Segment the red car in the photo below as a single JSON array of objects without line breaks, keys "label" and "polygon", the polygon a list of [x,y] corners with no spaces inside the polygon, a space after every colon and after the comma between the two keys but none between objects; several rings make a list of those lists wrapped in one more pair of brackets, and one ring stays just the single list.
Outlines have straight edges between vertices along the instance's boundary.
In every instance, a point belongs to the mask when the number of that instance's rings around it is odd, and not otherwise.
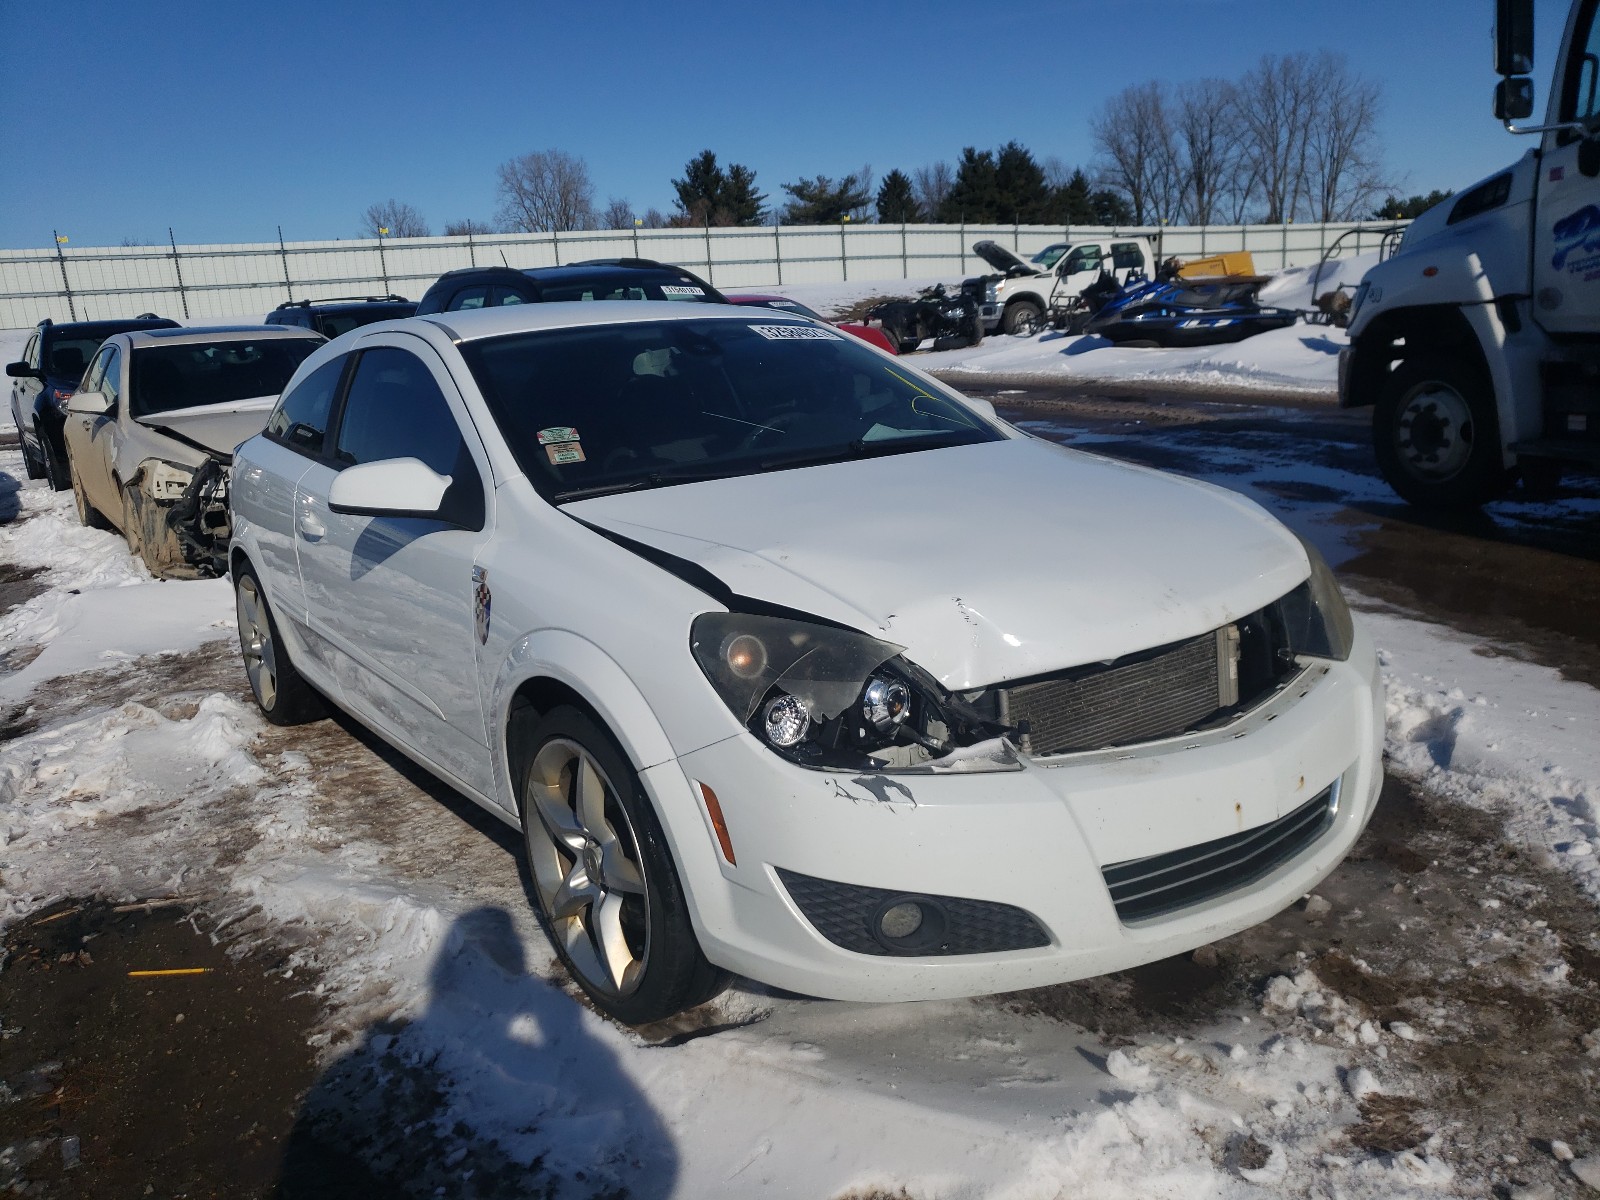
[{"label": "red car", "polygon": [[765,307],[798,314],[831,324],[837,328],[892,354],[898,354],[897,346],[880,329],[855,323],[830,322],[812,309],[793,299],[780,295],[758,294],[741,294],[724,296],[729,303]]}]

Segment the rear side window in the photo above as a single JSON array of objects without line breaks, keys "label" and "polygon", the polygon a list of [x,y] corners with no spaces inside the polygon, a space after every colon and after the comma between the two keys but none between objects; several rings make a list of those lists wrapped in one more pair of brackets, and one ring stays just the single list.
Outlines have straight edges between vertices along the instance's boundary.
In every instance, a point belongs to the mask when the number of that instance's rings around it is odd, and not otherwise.
[{"label": "rear side window", "polygon": [[321,455],[333,402],[349,356],[341,356],[318,368],[282,397],[266,424],[265,432],[268,436],[289,446],[314,455]]},{"label": "rear side window", "polygon": [[1114,243],[1111,247],[1114,268],[1118,270],[1141,268],[1144,264],[1143,253],[1138,243]]},{"label": "rear side window", "polygon": [[481,481],[455,416],[428,366],[409,351],[381,346],[362,353],[347,391],[336,439],[335,459],[340,467],[400,458],[415,458],[452,481],[441,510],[448,519],[469,528],[482,528],[485,501]]}]

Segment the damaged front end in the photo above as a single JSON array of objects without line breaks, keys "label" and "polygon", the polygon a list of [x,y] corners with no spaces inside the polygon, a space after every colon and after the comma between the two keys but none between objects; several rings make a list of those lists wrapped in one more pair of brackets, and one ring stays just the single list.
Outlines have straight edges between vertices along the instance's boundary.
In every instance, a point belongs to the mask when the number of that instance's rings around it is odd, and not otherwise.
[{"label": "damaged front end", "polygon": [[160,576],[185,578],[218,576],[225,572],[231,527],[228,504],[228,468],[231,458],[208,450],[208,456],[196,467],[153,458],[142,462],[130,489],[131,519],[136,522],[140,555],[152,572]]}]

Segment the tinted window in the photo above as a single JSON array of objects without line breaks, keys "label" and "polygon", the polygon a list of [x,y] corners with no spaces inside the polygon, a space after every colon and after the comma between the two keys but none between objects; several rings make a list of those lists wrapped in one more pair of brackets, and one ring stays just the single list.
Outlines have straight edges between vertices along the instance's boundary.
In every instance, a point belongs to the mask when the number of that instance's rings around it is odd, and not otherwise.
[{"label": "tinted window", "polygon": [[302,362],[322,341],[309,337],[145,346],[133,352],[130,411],[137,416],[274,395],[280,392]]},{"label": "tinted window", "polygon": [[91,336],[86,338],[61,338],[49,339],[46,344],[44,367],[47,375],[53,378],[70,380],[76,382],[84,376],[86,368],[102,341],[102,337]]},{"label": "tinted window", "polygon": [[270,437],[313,454],[321,453],[333,403],[348,356],[343,356],[326,363],[308,376],[281,398],[266,425],[265,431]]},{"label": "tinted window", "polygon": [[1101,265],[1102,255],[1101,248],[1097,245],[1079,247],[1073,250],[1068,257],[1065,267],[1065,273],[1069,274],[1087,271],[1098,271]]},{"label": "tinted window", "polygon": [[756,309],[744,320],[665,321],[531,332],[467,343],[461,348],[514,454],[537,488],[556,500],[601,489],[661,486],[687,479],[740,475],[801,465],[996,440],[1001,436],[960,403],[896,364],[886,362],[851,336]]},{"label": "tinted window", "polygon": [[1587,13],[1581,14],[1573,29],[1574,34],[1564,87],[1561,120],[1588,121],[1600,113],[1600,22],[1595,5],[1589,4]]},{"label": "tinted window", "polygon": [[486,286],[477,286],[464,289],[455,293],[445,311],[477,309],[486,306],[489,290]]},{"label": "tinted window", "polygon": [[483,526],[485,506],[482,484],[454,414],[428,367],[412,353],[384,346],[363,352],[357,363],[342,410],[336,442],[336,457],[342,466],[409,457],[419,459],[437,473],[452,478],[440,508],[442,519],[473,530]]},{"label": "tinted window", "polygon": [[351,465],[404,457],[417,458],[441,475],[452,475],[464,445],[459,426],[431,372],[421,360],[407,351],[385,347],[363,352],[347,393],[334,454],[341,464]]}]

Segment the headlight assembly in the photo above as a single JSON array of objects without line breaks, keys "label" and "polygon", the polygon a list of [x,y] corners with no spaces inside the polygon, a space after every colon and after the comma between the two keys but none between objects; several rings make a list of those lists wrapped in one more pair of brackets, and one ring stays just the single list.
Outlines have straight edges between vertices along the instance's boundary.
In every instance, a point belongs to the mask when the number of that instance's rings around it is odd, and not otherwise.
[{"label": "headlight assembly", "polygon": [[157,459],[148,459],[141,464],[143,481],[146,492],[155,499],[161,501],[176,501],[182,497],[194,476],[194,470]]},{"label": "headlight assembly", "polygon": [[1354,626],[1350,611],[1330,568],[1318,550],[1304,538],[1299,538],[1310,562],[1310,578],[1279,601],[1278,606],[1284,620],[1289,652],[1296,656],[1305,656],[1343,661],[1349,659],[1354,639]]},{"label": "headlight assembly", "polygon": [[909,770],[924,771],[1017,769],[1019,764],[1003,737],[1009,730],[973,704],[946,692],[931,676],[901,657],[903,648],[847,629],[786,618],[738,613],[706,613],[695,620],[691,633],[691,651],[710,683],[737,718],[771,749],[798,764],[815,768],[860,771]]}]

